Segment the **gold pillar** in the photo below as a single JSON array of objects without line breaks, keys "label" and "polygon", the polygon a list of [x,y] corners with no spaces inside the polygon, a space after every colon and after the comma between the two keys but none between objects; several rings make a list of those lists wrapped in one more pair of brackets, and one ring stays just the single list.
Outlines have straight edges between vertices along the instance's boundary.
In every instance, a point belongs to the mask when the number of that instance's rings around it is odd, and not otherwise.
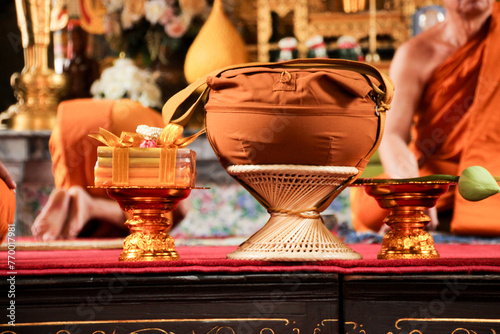
[{"label": "gold pillar", "polygon": [[371,62],[380,62],[380,57],[377,52],[377,38],[376,15],[376,0],[369,0],[369,50],[366,56],[366,61]]},{"label": "gold pillar", "polygon": [[16,8],[19,27],[21,32],[24,57],[24,67],[20,73],[14,73],[11,78],[11,84],[18,102],[10,107],[7,114],[12,115],[7,122],[8,126],[16,130],[33,130],[52,129],[55,123],[57,106],[66,85],[65,77],[48,68],[48,48],[50,41],[50,18],[51,0],[16,0]]}]

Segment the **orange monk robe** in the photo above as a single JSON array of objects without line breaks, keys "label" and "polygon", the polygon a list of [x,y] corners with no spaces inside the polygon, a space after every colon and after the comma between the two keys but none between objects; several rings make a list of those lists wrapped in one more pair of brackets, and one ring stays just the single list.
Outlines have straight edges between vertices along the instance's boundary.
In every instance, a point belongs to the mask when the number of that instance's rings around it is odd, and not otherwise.
[{"label": "orange monk robe", "polygon": [[[464,134],[465,141],[459,167],[459,173],[469,166],[478,165],[483,166],[496,176],[500,176],[500,1],[495,1],[489,34],[484,47],[483,63],[479,75],[474,102],[468,112],[470,118]],[[500,236],[500,219],[499,215],[500,201],[500,194],[478,202],[469,202],[456,195],[454,217],[451,224],[451,232],[459,234],[472,234],[490,236]]]},{"label": "orange monk robe", "polygon": [[[487,52],[487,46],[492,37],[492,31],[489,20],[477,35],[472,38],[435,70],[423,92],[422,98],[414,119],[414,125],[410,147],[417,157],[420,176],[435,174],[442,174],[459,175],[464,168],[460,168],[462,153],[469,142],[466,129],[470,126],[470,122],[475,112],[471,105],[473,103],[480,71]],[[379,230],[388,211],[381,209],[375,201],[363,192],[361,188],[354,188],[351,193],[351,204],[353,215],[353,224],[356,230]],[[438,213],[453,209],[456,196],[456,191],[455,187],[440,198],[437,204]]]},{"label": "orange monk robe", "polygon": [[[63,102],[58,106],[57,123],[48,142],[53,165],[53,172],[56,188],[68,189],[72,186],[81,186],[85,188],[94,185],[94,169],[97,158],[97,147],[103,144],[89,137],[89,133],[98,131],[100,127],[110,131],[119,137],[122,131],[135,132],[138,125],[145,125],[163,128],[164,124],[160,113],[131,100],[123,100],[117,101],[109,100],[77,99]],[[93,195],[108,198],[105,190],[93,189],[87,189]]]},{"label": "orange monk robe", "polygon": [[9,225],[13,223],[15,215],[16,203],[15,194],[13,190],[8,187],[2,179],[0,179],[0,243],[5,239],[8,233],[8,229]]},{"label": "orange monk robe", "polygon": [[[373,231],[378,232],[383,225],[383,221],[390,211],[380,207],[374,198],[368,195],[363,187],[350,187],[350,202],[352,218],[352,224],[354,229],[359,232]],[[388,178],[388,176],[384,174],[377,176],[377,178]]]}]

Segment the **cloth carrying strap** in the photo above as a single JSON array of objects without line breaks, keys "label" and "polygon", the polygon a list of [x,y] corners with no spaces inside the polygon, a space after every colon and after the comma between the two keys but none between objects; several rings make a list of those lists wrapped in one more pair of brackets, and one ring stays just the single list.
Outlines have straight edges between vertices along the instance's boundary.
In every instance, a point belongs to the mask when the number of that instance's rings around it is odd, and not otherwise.
[{"label": "cloth carrying strap", "polygon": [[[216,70],[200,78],[188,86],[171,97],[165,104],[162,109],[162,116],[166,125],[171,122],[185,126],[189,121],[196,107],[199,103],[204,95],[209,89],[207,86],[196,102],[187,110],[185,114],[173,121],[172,117],[182,103],[183,103],[197,90],[206,84],[208,77],[213,77],[218,76],[224,72],[230,70],[248,68],[265,67],[274,68],[278,67],[287,68],[324,68],[354,71],[363,75],[374,90],[376,94],[376,102],[378,106],[378,111],[382,113],[390,108],[390,104],[392,100],[394,87],[390,78],[385,75],[373,66],[367,63],[360,62],[341,59],[295,59],[289,61],[269,63],[261,63],[257,62],[230,66]],[[382,89],[375,85],[369,78],[370,76],[378,80],[382,84]]]}]

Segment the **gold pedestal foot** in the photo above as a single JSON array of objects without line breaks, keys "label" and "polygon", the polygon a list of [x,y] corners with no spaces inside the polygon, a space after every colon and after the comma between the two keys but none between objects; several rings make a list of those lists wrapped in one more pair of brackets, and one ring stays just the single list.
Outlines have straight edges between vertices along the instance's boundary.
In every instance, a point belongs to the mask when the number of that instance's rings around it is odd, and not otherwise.
[{"label": "gold pedestal foot", "polygon": [[394,208],[390,215],[383,221],[392,228],[384,237],[382,243],[382,247],[378,255],[378,259],[435,259],[440,257],[435,248],[433,237],[424,229],[430,220],[428,216],[424,214],[422,210],[407,210]]},{"label": "gold pedestal foot", "polygon": [[8,124],[14,130],[20,131],[25,130],[50,130],[54,128],[56,124],[56,111],[54,108],[54,112],[50,113],[45,113],[41,115],[33,115],[33,113],[27,112],[21,113],[14,115]]},{"label": "gold pedestal foot", "polygon": [[119,258],[120,261],[142,261],[173,260],[179,260],[179,255],[175,248],[175,243],[173,238],[166,233],[149,234],[140,232],[136,232],[128,236],[124,241],[123,250]]}]

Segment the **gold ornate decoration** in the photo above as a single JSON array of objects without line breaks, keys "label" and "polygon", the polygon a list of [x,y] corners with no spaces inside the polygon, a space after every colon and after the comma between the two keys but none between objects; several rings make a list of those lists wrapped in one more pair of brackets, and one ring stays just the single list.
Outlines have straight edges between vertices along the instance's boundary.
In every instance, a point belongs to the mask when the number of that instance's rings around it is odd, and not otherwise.
[{"label": "gold ornate decoration", "polygon": [[356,12],[365,10],[366,2],[365,0],[343,0],[343,4],[344,12],[349,13],[354,13]]},{"label": "gold ornate decoration", "polygon": [[[152,254],[156,257],[166,257],[164,258],[175,260],[179,258],[178,254],[175,249],[175,243],[173,238],[166,233],[161,232],[155,233],[134,232],[128,236],[124,241],[122,254],[119,260],[126,261],[130,259],[134,260],[138,258],[142,258],[146,256],[146,254]],[[133,223],[137,224],[136,226],[142,225],[147,223],[154,224],[158,226],[169,225],[162,222],[164,221],[150,221],[141,220],[128,222],[128,226]],[[153,257],[149,255],[146,257],[150,258]]]},{"label": "gold ornate decoration", "polygon": [[64,0],[52,0],[52,7],[50,21],[50,30],[55,31],[64,29],[68,23],[69,19],[69,16],[66,10],[65,5],[66,5]]},{"label": "gold ornate decoration", "polygon": [[270,49],[269,40],[272,34],[272,25],[271,12],[275,12],[281,17],[285,17],[288,13],[293,11],[294,15],[294,34],[298,42],[299,57],[305,57],[307,54],[307,48],[304,42],[310,37],[308,21],[308,0],[257,0],[258,5],[257,14],[257,27],[258,49],[258,61],[265,62],[269,61],[269,53]]},{"label": "gold ornate decoration", "polygon": [[[381,42],[376,40],[376,35],[387,35],[393,38],[392,46],[396,48],[412,36],[412,16],[419,7],[431,4],[442,4],[443,0],[412,0],[392,1],[380,11],[375,8],[376,1],[343,0],[342,3],[357,4],[358,11],[351,10],[347,13],[343,11],[327,11],[323,2],[320,7],[315,0],[254,0],[257,4],[257,17],[258,61],[265,62],[269,61],[269,51],[273,45],[269,43],[272,32],[271,11],[276,13],[281,17],[285,17],[289,12],[294,11],[294,34],[298,41],[298,46],[301,57],[305,56],[307,51],[302,45],[310,37],[316,35],[327,37],[334,37],[344,35],[349,35],[359,40],[369,35],[370,45],[370,52],[374,60],[379,59],[376,55],[376,49]],[[246,7],[245,12],[238,15],[248,24],[250,13]],[[371,10],[367,11],[368,6]]]},{"label": "gold ornate decoration", "polygon": [[25,66],[20,73],[14,73],[10,79],[18,102],[14,105],[10,106],[6,114],[9,117],[6,122],[8,126],[16,130],[33,130],[52,129],[55,124],[57,107],[60,97],[64,91],[67,81],[63,75],[59,74],[48,68],[48,48],[50,41],[50,14],[51,0],[16,0],[16,8],[19,28],[21,32]]},{"label": "gold ornate decoration", "polygon": [[359,179],[355,181],[354,185],[364,186],[367,193],[376,199],[380,207],[391,211],[384,221],[392,230],[383,237],[382,248],[378,255],[378,259],[434,259],[440,256],[435,248],[433,237],[423,228],[430,222],[430,218],[425,214],[424,210],[434,207],[439,197],[446,192],[453,182],[445,180],[418,180],[414,179]]},{"label": "gold ornate decoration", "polygon": [[[322,331],[323,330],[327,330],[324,328],[319,328],[322,327],[326,327],[326,324],[329,323],[337,323],[340,321],[337,319],[323,319],[319,324],[318,323],[314,329],[313,334],[321,333]],[[300,334],[300,331],[299,332]]]},{"label": "gold ornate decoration", "polygon": [[[403,330],[404,334],[407,331],[403,329],[401,325],[404,323],[411,323],[415,324],[416,322],[425,323],[426,326],[432,323],[445,323],[456,324],[449,327],[449,333],[454,334],[462,333],[473,334],[479,333],[469,327],[469,329],[465,328],[465,325],[470,326],[473,324],[480,324],[480,328],[477,329],[486,330],[488,326],[485,326],[485,324],[500,324],[500,319],[491,319],[469,318],[399,318],[395,323],[395,328],[399,330]],[[415,329],[409,333],[411,334],[424,334],[426,333],[421,331]],[[494,328],[489,328],[492,334],[496,334],[497,332]],[[431,327],[428,332],[433,332]],[[461,327],[457,327],[458,324]],[[392,332],[387,333],[392,334]],[[442,333],[442,327],[441,330]]]},{"label": "gold ornate decoration", "polygon": [[377,14],[376,5],[376,0],[369,0],[369,31],[368,35],[369,39],[369,50],[365,57],[368,62],[380,62],[380,57],[377,52],[377,22],[376,18]]},{"label": "gold ornate decoration", "polygon": [[[366,334],[366,332],[363,328],[363,324],[359,324],[355,322],[351,321],[345,321],[344,325],[348,325],[352,326],[352,330],[357,330],[357,333],[362,334]],[[349,330],[349,334],[351,331],[351,330]]]},{"label": "gold ornate decoration", "polygon": [[500,324],[500,319],[492,319],[470,318],[399,318],[395,323],[395,327],[402,330],[401,323],[408,322],[420,322],[437,323],[441,322],[454,323],[480,323],[482,324],[487,323],[496,324]]},{"label": "gold ornate decoration", "polygon": [[171,332],[170,333],[162,329],[158,328],[143,328],[145,329],[141,329],[128,333],[131,334],[136,334],[147,331],[153,331],[162,333],[167,334],[173,334],[175,333]]},{"label": "gold ornate decoration", "polygon": [[130,234],[125,239],[123,245],[123,250],[119,258],[120,261],[146,261],[169,260],[179,260],[179,255],[175,248],[175,240],[168,234],[168,230],[173,223],[166,217],[167,213],[176,209],[180,201],[188,197],[192,189],[184,189],[153,187],[104,187],[111,198],[117,201],[121,208],[126,212],[132,215],[124,224],[130,229]]},{"label": "gold ornate decoration", "polygon": [[[118,320],[100,320],[78,321],[55,321],[43,322],[21,323],[16,323],[16,327],[36,327],[38,332],[40,332],[40,327],[47,326],[72,326],[76,325],[80,326],[85,325],[108,324],[139,324],[162,323],[200,323],[204,324],[209,323],[220,323],[233,322],[237,324],[244,322],[256,322],[255,329],[259,326],[270,326],[269,322],[277,324],[282,324],[285,326],[291,325],[291,320],[284,318],[250,318],[194,318],[158,319],[140,319]],[[229,326],[216,324],[207,334],[215,334],[221,332],[222,329],[228,329],[235,332],[233,328]],[[164,330],[160,328],[144,328],[130,332],[130,334],[152,331],[156,331],[164,333],[174,334],[173,332]],[[263,334],[270,331],[274,331],[269,327],[264,327],[260,330]],[[5,331],[0,333],[1,334],[17,334],[13,331]],[[93,334],[101,333],[105,333],[104,331],[98,330],[93,332]],[[65,330],[64,329],[57,332],[58,333],[66,332],[66,334],[72,334]],[[192,332],[194,334],[198,329],[194,328]],[[0,326],[6,326],[6,324],[0,324]],[[267,324],[263,324],[264,322],[268,322]]]}]

